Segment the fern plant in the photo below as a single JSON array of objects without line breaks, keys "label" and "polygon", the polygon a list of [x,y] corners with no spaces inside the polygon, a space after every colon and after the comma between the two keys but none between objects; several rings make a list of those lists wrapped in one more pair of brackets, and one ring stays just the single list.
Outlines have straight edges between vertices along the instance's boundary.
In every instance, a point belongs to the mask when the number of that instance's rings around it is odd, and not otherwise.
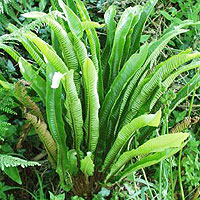
[{"label": "fern plant", "polygon": [[[15,103],[13,97],[9,92],[9,91],[5,89],[2,87],[0,87],[0,132],[2,133],[7,131],[10,125],[11,125],[8,121],[8,119],[6,115],[7,114],[16,115],[16,112],[12,109],[15,107]],[[1,137],[3,137],[2,134],[0,134]]]},{"label": "fern plant", "polygon": [[[13,94],[9,87],[8,88],[8,84],[3,84],[5,83],[1,80],[0,79],[0,83],[2,86],[0,88],[0,139],[2,146],[6,143],[7,137],[7,136],[12,134],[11,128],[15,126],[8,122],[9,117],[10,117],[17,114],[14,110],[17,104],[14,99]],[[24,168],[24,167],[33,166],[37,166],[40,164],[37,162],[27,161],[23,159],[16,157],[10,155],[2,149],[0,144],[0,169],[6,174],[13,180],[19,184],[23,183],[22,182],[17,167],[20,166]]]},{"label": "fern plant", "polygon": [[[188,133],[178,133],[159,136],[146,142],[142,141],[139,147],[129,144],[132,138],[137,136],[145,138],[152,133],[153,127],[158,127],[160,123],[162,103],[160,105],[160,98],[167,90],[176,78],[183,72],[200,67],[199,57],[200,53],[188,49],[156,65],[156,59],[171,39],[179,34],[187,32],[186,26],[195,24],[191,21],[185,21],[177,27],[170,28],[159,40],[140,46],[140,39],[144,25],[157,0],[149,1],[142,7],[138,6],[127,8],[117,24],[115,20],[116,11],[114,6],[109,7],[105,14],[105,23],[107,34],[106,45],[102,50],[96,29],[104,26],[91,20],[84,5],[80,0],[72,1],[68,0],[65,5],[61,0],[58,0],[60,11],[53,11],[48,14],[40,12],[33,12],[22,15],[29,18],[37,18],[34,22],[20,29],[10,25],[9,29],[12,33],[0,37],[0,48],[5,50],[9,54],[19,63],[20,70],[25,80],[30,83],[33,90],[37,93],[45,107],[46,112],[44,117],[40,117],[41,112],[34,113],[29,104],[24,103],[23,96],[14,95],[25,106],[25,117],[35,128],[48,153],[49,160],[59,175],[62,188],[66,191],[70,190],[76,195],[90,199],[93,193],[99,192],[101,185],[111,186],[126,177],[133,172],[157,163],[171,156],[180,150],[187,143]],[[37,64],[30,63],[11,47],[7,45],[7,40],[18,40],[29,53]],[[52,29],[52,45],[47,43],[32,32],[45,24]],[[170,113],[184,97],[188,95],[184,88],[177,95],[172,103]],[[195,75],[199,78],[199,74]]]},{"label": "fern plant", "polygon": [[39,166],[40,164],[38,162],[28,161],[25,160],[20,158],[4,154],[0,154],[0,166],[1,170],[5,173],[13,180],[19,184],[22,184],[21,178],[20,177],[19,172],[17,168],[19,166],[23,167],[23,168],[31,166]]}]

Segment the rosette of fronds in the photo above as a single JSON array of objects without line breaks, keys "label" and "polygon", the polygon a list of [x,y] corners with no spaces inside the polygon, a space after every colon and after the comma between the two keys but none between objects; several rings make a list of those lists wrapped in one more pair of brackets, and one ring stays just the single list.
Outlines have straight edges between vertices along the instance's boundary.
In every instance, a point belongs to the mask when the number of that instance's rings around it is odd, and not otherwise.
[{"label": "rosette of fronds", "polygon": [[[183,21],[179,26],[170,28],[157,40],[141,45],[140,40],[145,23],[157,1],[153,0],[148,1],[144,6],[138,6],[127,8],[123,13],[119,21],[115,22],[116,9],[113,5],[105,12],[105,25],[92,21],[82,1],[65,1],[60,0],[52,6],[59,9],[48,14],[41,12],[33,12],[23,15],[24,17],[37,19],[25,27],[18,29],[13,26],[8,28],[13,32],[0,37],[0,47],[13,57],[19,65],[22,76],[30,85],[40,99],[40,104],[44,105],[45,111],[43,119],[33,113],[33,108],[24,117],[32,124],[48,153],[52,164],[53,160],[60,179],[61,187],[66,191],[72,190],[74,194],[91,198],[92,194],[98,192],[102,183],[109,187],[136,171],[157,163],[175,154],[187,143],[188,133],[178,133],[160,136],[147,141],[143,140],[138,147],[130,142],[132,138],[139,137],[147,138],[155,129],[159,129],[162,105],[160,99],[166,93],[174,81],[180,74],[193,69],[198,69],[200,65],[199,59],[200,53],[188,49],[177,54],[160,63],[156,62],[159,55],[165,48],[170,40],[180,34],[187,32],[186,26],[195,24],[191,21]],[[169,113],[187,96],[193,91],[193,85],[196,89],[200,84],[195,79],[191,79],[192,87],[188,85],[178,92],[171,105]],[[31,30],[47,24],[51,29],[52,46],[40,38]],[[9,40],[16,40],[21,43],[34,60],[33,65],[13,48],[6,43]],[[106,42],[102,50],[96,29],[106,26]],[[18,94],[16,98],[26,107],[30,106]],[[196,79],[200,78],[197,72]]]}]

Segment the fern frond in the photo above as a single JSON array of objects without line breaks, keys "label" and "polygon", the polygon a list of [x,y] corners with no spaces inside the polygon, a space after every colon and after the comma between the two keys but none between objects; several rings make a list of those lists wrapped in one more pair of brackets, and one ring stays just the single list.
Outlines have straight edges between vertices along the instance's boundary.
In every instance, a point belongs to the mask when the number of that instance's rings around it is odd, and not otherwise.
[{"label": "fern frond", "polygon": [[39,108],[35,102],[31,100],[31,98],[27,93],[26,88],[22,82],[20,81],[15,84],[15,95],[20,102],[25,108],[29,110],[30,113],[36,116],[41,120],[45,120],[43,118],[43,116]]},{"label": "fern frond", "polygon": [[[130,114],[132,117],[132,120],[139,110],[145,103],[156,88],[162,80],[163,80],[169,76],[170,82],[168,79],[165,83],[165,86],[167,82],[169,86],[174,79],[170,76],[169,75],[177,68],[186,62],[190,61],[193,59],[200,57],[200,53],[199,52],[197,53],[187,54],[183,54],[181,53],[169,59],[160,67],[158,69],[153,75],[148,82],[146,82],[143,87],[142,84],[144,83],[139,84],[138,88],[142,86],[142,88],[139,93],[136,94],[137,90],[133,93],[132,99],[130,103]],[[181,70],[179,72],[175,72],[173,77],[176,78],[176,76],[183,72],[184,70],[186,71],[192,68],[184,66],[183,67],[179,69]],[[196,63],[196,67],[199,67],[198,63],[197,65]],[[190,67],[193,67],[192,63]],[[147,80],[146,78],[144,81]]]},{"label": "fern frond", "polygon": [[42,142],[43,143],[48,155],[48,158],[51,163],[55,168],[56,165],[56,144],[53,138],[50,133],[47,129],[47,126],[45,122],[43,121],[42,121],[35,116],[29,113],[26,114],[26,119],[32,124],[37,133],[39,137]]},{"label": "fern frond", "polygon": [[0,119],[0,132],[4,132],[8,130],[8,129],[11,124],[5,121],[1,121]]},{"label": "fern frond", "polygon": [[15,103],[11,93],[11,91],[9,91],[3,88],[0,88],[0,111],[4,113],[11,114],[17,115],[15,114],[17,114],[13,109],[15,105]]},{"label": "fern frond", "polygon": [[0,154],[0,166],[1,170],[3,170],[8,167],[15,167],[20,166],[24,168],[26,167],[33,166],[39,166],[41,165],[37,162],[31,161],[27,161],[23,159],[16,157],[11,156],[2,154]]},{"label": "fern frond", "polygon": [[67,118],[71,127],[72,131],[73,131],[74,147],[77,151],[79,156],[80,150],[80,146],[83,139],[83,126],[82,111],[81,102],[79,98],[78,97],[78,93],[77,93],[73,78],[73,71],[71,70],[63,77],[63,81],[62,82],[66,93],[66,97],[65,106],[68,112],[67,113]]},{"label": "fern frond", "polygon": [[193,124],[195,124],[199,121],[199,117],[198,116],[196,117],[192,117],[194,118],[188,117],[187,117],[179,123],[174,126],[170,131],[170,133],[175,133],[182,132],[186,129],[188,128]]}]

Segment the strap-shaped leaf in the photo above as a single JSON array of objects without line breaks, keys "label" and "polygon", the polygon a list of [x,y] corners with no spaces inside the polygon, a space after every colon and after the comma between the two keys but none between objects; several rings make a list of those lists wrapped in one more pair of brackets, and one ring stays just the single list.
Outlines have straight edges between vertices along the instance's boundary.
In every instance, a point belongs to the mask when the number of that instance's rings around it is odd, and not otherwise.
[{"label": "strap-shaped leaf", "polygon": [[73,41],[74,49],[76,53],[79,63],[81,67],[81,71],[82,70],[84,62],[87,57],[87,50],[84,43],[74,34],[72,32]]},{"label": "strap-shaped leaf", "polygon": [[48,158],[53,167],[56,167],[56,156],[57,158],[56,152],[57,154],[56,150],[57,150],[55,141],[54,140],[50,133],[47,129],[47,126],[45,122],[43,121],[42,121],[35,116],[29,113],[26,114],[26,120],[27,118],[28,122],[32,124],[39,137],[43,144],[47,152],[48,156]]},{"label": "strap-shaped leaf", "polygon": [[[86,29],[86,34],[87,34],[90,46],[92,56],[92,60],[97,70],[100,66],[100,44],[95,29],[88,29],[87,31]],[[77,7],[80,13],[82,21],[91,21],[88,13],[86,7],[85,7],[83,2],[79,0],[75,0],[76,2]]]},{"label": "strap-shaped leaf", "polygon": [[80,147],[83,137],[83,127],[82,110],[81,103],[77,93],[73,78],[73,71],[68,71],[64,76],[62,80],[63,85],[66,93],[66,97],[65,106],[67,110],[67,117],[73,133],[74,144],[74,148],[77,150],[79,157],[80,151]]},{"label": "strap-shaped leaf", "polygon": [[[127,124],[128,123],[135,117],[136,113],[132,111],[134,110],[130,109],[132,108],[131,106],[135,103],[134,101],[137,97],[138,96],[139,96],[141,92],[143,87],[150,79],[149,77],[145,78],[142,81],[141,78],[140,76],[140,80],[138,77],[140,84],[138,84],[133,93],[129,102],[128,108],[123,121],[123,125]],[[140,74],[143,72],[143,68],[141,68],[141,71],[137,72]],[[139,105],[140,107],[140,104]]]},{"label": "strap-shaped leaf", "polygon": [[[24,37],[20,35],[21,36],[17,37],[20,42],[21,42],[24,47],[32,57],[38,64],[38,65],[44,69],[45,69],[45,63],[43,59],[42,55],[38,48],[30,41]],[[7,28],[10,32],[18,31],[18,29],[15,25],[11,24],[9,24]]]},{"label": "strap-shaped leaf", "polygon": [[[149,49],[149,56],[145,63],[144,68],[145,68],[151,63],[155,62],[158,56],[165,47],[170,40],[174,37],[182,33],[184,33],[188,31],[189,30],[181,29],[177,29],[173,30],[168,33],[167,33],[160,38],[160,39],[156,41],[151,43]],[[151,66],[150,67],[151,69]]]},{"label": "strap-shaped leaf", "polygon": [[[119,176],[120,180],[121,180],[126,177],[132,173],[136,171],[144,168],[155,164],[160,162],[168,158],[177,153],[180,149],[181,148],[169,148],[171,149],[167,149],[161,152],[155,153],[152,155],[147,156],[143,158],[124,170]],[[183,144],[182,146],[184,146]]]},{"label": "strap-shaped leaf", "polygon": [[[104,98],[104,89],[103,85],[102,72],[100,60],[100,43],[96,32],[94,28],[90,29],[86,29],[86,32],[90,46],[91,53],[92,57],[92,60],[98,73],[98,91],[100,102],[102,102]],[[88,13],[87,10],[82,1],[79,0],[75,0],[76,2],[77,7],[80,13],[82,21],[91,21]]]},{"label": "strap-shaped leaf", "polygon": [[70,29],[72,33],[73,32],[76,36],[77,34],[77,37],[81,38],[83,34],[83,30],[82,25],[79,18],[77,16],[72,10],[69,6],[65,5],[62,0],[58,0],[58,2],[64,13]]},{"label": "strap-shaped leaf", "polygon": [[170,112],[171,112],[182,102],[193,92],[196,87],[196,89],[200,87],[200,71],[198,71],[197,74],[195,74],[191,80],[181,88],[181,90],[177,93],[175,98],[170,105]]},{"label": "strap-shaped leaf", "polygon": [[99,103],[99,99],[97,91],[97,79],[98,79],[96,70],[94,65],[92,61],[88,58],[87,57],[83,66],[83,74],[85,90],[86,108],[86,118],[85,125],[88,148],[89,151],[93,152],[95,151],[99,136],[99,121],[98,112],[100,107]]},{"label": "strap-shaped leaf", "polygon": [[33,68],[31,64],[26,61],[26,60],[21,57],[19,60],[19,64],[20,70],[22,74],[26,81],[31,82],[31,86],[36,92],[39,96],[43,102],[44,104],[46,97],[46,85],[45,81]]},{"label": "strap-shaped leaf", "polygon": [[109,83],[113,83],[112,82],[115,78],[117,75],[120,69],[122,57],[123,55],[126,38],[131,28],[133,20],[136,21],[138,20],[134,20],[134,18],[138,19],[139,8],[137,7],[129,7],[131,8],[127,8],[122,15],[119,22],[118,23],[115,34],[112,50],[111,55],[109,59],[109,64],[110,72]]},{"label": "strap-shaped leaf", "polygon": [[127,60],[130,56],[129,57],[129,53],[132,47],[131,43],[132,41],[132,36],[135,31],[135,27],[140,18],[142,10],[142,7],[140,6],[135,6],[134,9],[136,9],[135,15],[132,22],[131,27],[126,37],[126,41],[124,47],[123,57],[121,62],[121,66],[123,66],[123,65]]},{"label": "strap-shaped leaf", "polygon": [[139,20],[135,27],[134,32],[132,36],[132,40],[131,44],[132,48],[130,52],[130,56],[131,55],[137,51],[140,47],[140,40],[145,23],[147,20],[154,7],[158,0],[148,0],[146,4],[143,7],[143,12],[142,12]]},{"label": "strap-shaped leaf", "polygon": [[65,0],[66,4],[67,2],[68,7],[72,9],[75,14],[77,14],[77,10],[74,0]]},{"label": "strap-shaped leaf", "polygon": [[112,147],[108,153],[104,162],[103,169],[101,170],[107,170],[108,168],[116,158],[117,155],[126,143],[133,135],[135,131],[145,126],[153,126],[157,127],[159,125],[161,116],[161,110],[158,111],[158,112],[154,114],[144,115],[141,116],[132,120],[129,124],[125,125],[120,131]]},{"label": "strap-shaped leaf", "polygon": [[[150,107],[149,109],[151,110],[158,100],[162,95],[168,88],[173,82],[177,76],[178,76],[182,73],[186,71],[188,71],[192,69],[200,67],[200,62],[197,62],[190,64],[182,67],[175,72],[162,82],[162,84],[161,88],[158,89],[155,94],[154,97],[151,102]],[[163,90],[164,88],[164,92]]]},{"label": "strap-shaped leaf", "polygon": [[51,88],[52,82],[53,77],[55,70],[50,63],[47,64],[46,73],[46,88],[47,86],[46,93],[46,109],[47,119],[50,131],[57,144],[57,173],[59,174],[61,181],[62,186],[64,187],[65,183],[64,184],[65,176],[65,172],[67,172],[69,167],[68,166],[69,164],[67,156],[68,156],[68,149],[66,145],[66,136],[64,124],[62,116],[62,111],[61,98],[62,88],[61,83],[59,87],[55,89]]},{"label": "strap-shaped leaf", "polygon": [[30,40],[35,43],[35,44],[41,51],[45,56],[49,62],[53,65],[56,70],[62,73],[64,73],[68,71],[68,69],[67,67],[60,57],[52,50],[48,44],[38,37],[34,36],[36,35],[28,34],[24,34],[26,38],[27,37]]},{"label": "strap-shaped leaf", "polygon": [[19,61],[20,55],[17,51],[13,50],[15,49],[7,45],[0,43],[0,49],[4,49],[4,51],[6,51],[17,63]]},{"label": "strap-shaped leaf", "polygon": [[107,135],[107,129],[106,129],[108,121],[112,113],[112,111],[116,103],[119,98],[121,93],[126,86],[129,81],[133,76],[136,72],[142,65],[144,63],[148,53],[148,45],[144,45],[141,49],[140,53],[132,55],[131,57],[124,66],[114,81],[109,91],[106,96],[100,111],[100,129],[102,132],[101,138],[104,140],[105,136],[106,133]]},{"label": "strap-shaped leaf", "polygon": [[[159,84],[159,82],[163,80],[167,77],[177,68],[184,63],[196,58],[200,57],[200,53],[186,54],[180,53],[182,54],[179,54],[170,58],[162,64],[154,74],[150,80],[146,83],[145,84],[141,90],[137,95],[136,91],[134,92],[130,102],[130,110],[129,116],[126,117],[130,119],[128,120],[131,120],[130,116],[133,118],[137,113],[141,107],[145,104],[152,93],[156,88]],[[141,85],[137,86],[140,87],[140,86]]]},{"label": "strap-shaped leaf", "polygon": [[101,28],[105,27],[104,26],[104,24],[100,24],[96,22],[90,21],[84,21],[82,22],[81,23],[84,30],[90,29]]},{"label": "strap-shaped leaf", "polygon": [[[141,67],[135,74],[128,84],[127,87],[127,88],[123,96],[122,103],[120,104],[120,108],[116,122],[115,126],[115,130],[114,135],[115,135],[117,129],[121,118],[123,116],[122,113],[124,112],[125,108],[125,107],[128,103],[128,100],[129,98],[133,92],[133,90],[135,91],[138,87],[136,89],[136,84],[141,75],[143,71],[143,70]],[[126,124],[125,122],[124,124]],[[135,90],[134,89],[135,88]]]},{"label": "strap-shaped leaf", "polygon": [[[56,36],[58,40],[62,50],[64,60],[66,64],[69,69],[78,70],[78,62],[74,51],[73,46],[69,38],[67,33],[60,24],[53,19],[53,18],[46,14],[41,12],[37,12],[37,13],[42,13],[39,15],[41,15],[40,21],[48,24],[55,33]],[[25,14],[27,15],[31,15],[33,19],[34,14],[33,17],[31,14],[32,12],[30,13]],[[40,50],[42,51],[41,48]]]},{"label": "strap-shaped leaf", "polygon": [[162,152],[168,149],[173,148],[180,148],[182,144],[189,136],[189,134],[187,133],[177,133],[175,134],[170,134],[157,137],[149,140],[145,143],[136,149],[134,149],[130,151],[124,152],[119,158],[116,163],[112,166],[111,170],[106,179],[108,180],[111,176],[115,175],[119,170],[133,158],[137,156],[143,156],[147,155],[151,153]]},{"label": "strap-shaped leaf", "polygon": [[104,17],[106,26],[107,37],[106,40],[106,44],[104,48],[102,53],[101,60],[102,67],[104,80],[104,88],[107,88],[107,85],[109,77],[109,69],[108,62],[111,52],[114,39],[115,32],[116,28],[116,23],[114,19],[114,18],[116,14],[116,7],[114,6],[110,6],[105,13]]},{"label": "strap-shaped leaf", "polygon": [[46,66],[44,61],[42,57],[41,56],[41,52],[39,52],[37,51],[37,47],[31,42],[29,41],[25,38],[21,37],[20,40],[20,41],[24,47],[32,57],[37,63],[38,65],[44,69],[45,69]]}]

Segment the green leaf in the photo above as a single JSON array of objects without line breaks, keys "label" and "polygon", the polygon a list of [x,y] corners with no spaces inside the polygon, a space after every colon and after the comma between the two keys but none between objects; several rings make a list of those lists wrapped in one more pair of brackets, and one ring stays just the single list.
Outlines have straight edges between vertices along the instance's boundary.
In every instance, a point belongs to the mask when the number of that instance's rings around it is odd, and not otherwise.
[{"label": "green leaf", "polygon": [[[158,88],[154,95],[153,99],[151,100],[150,107],[149,109],[151,110],[158,100],[162,95],[169,87],[173,82],[175,79],[177,77],[182,73],[186,71],[188,71],[192,69],[200,67],[200,62],[194,62],[191,64],[183,66],[175,71],[175,72],[168,77],[161,83],[161,87]],[[173,66],[175,66],[175,62],[171,62],[173,63]],[[187,54],[185,56],[187,59]],[[181,60],[184,61],[184,58]],[[166,67],[167,69],[167,66]]]},{"label": "green leaf", "polygon": [[7,167],[14,167],[21,166],[23,168],[30,166],[40,166],[40,164],[38,162],[30,161],[25,160],[20,158],[7,155],[3,154],[0,154],[0,169],[4,171]]},{"label": "green leaf", "polygon": [[28,18],[37,19],[42,17],[47,16],[47,14],[43,12],[35,11],[31,11],[33,12],[30,12],[22,14],[23,17]]},{"label": "green leaf", "polygon": [[153,165],[160,162],[165,159],[170,157],[176,153],[181,149],[179,148],[169,148],[171,149],[167,149],[161,152],[156,153],[152,155],[147,156],[145,157],[133,164],[128,167],[119,175],[120,179],[121,180],[129,175],[134,172],[140,169],[142,169],[149,166]]},{"label": "green leaf", "polygon": [[176,123],[177,123],[183,120],[186,116],[186,111],[180,112],[178,111],[174,111],[173,113]]},{"label": "green leaf", "polygon": [[106,179],[108,180],[110,177],[114,175],[125,165],[133,158],[137,156],[143,156],[147,155],[151,153],[161,152],[171,148],[180,148],[182,144],[189,136],[189,134],[187,133],[178,133],[174,134],[170,134],[157,137],[149,140],[145,143],[136,149],[134,149],[130,151],[125,152],[121,155],[117,161],[112,167],[110,172]]},{"label": "green leaf", "polygon": [[87,50],[84,43],[74,34],[72,32],[73,41],[74,49],[80,65],[81,69],[82,72],[83,68],[83,65],[85,61],[85,60],[87,57]]},{"label": "green leaf", "polygon": [[100,24],[96,22],[90,21],[85,21],[81,22],[81,23],[84,30],[98,28],[103,28],[104,26],[104,24]]},{"label": "green leaf", "polygon": [[120,131],[115,141],[107,155],[102,169],[103,171],[108,169],[108,168],[116,158],[117,155],[121,150],[128,140],[132,137],[136,130],[146,126],[152,126],[156,127],[159,125],[161,116],[161,110],[154,114],[144,115],[143,115],[134,119],[128,124],[123,127]]},{"label": "green leaf", "polygon": [[81,160],[81,164],[80,168],[83,173],[87,176],[93,176],[94,170],[94,166],[93,162],[91,158],[91,154],[92,153],[88,152],[86,157],[85,158]]},{"label": "green leaf", "polygon": [[[86,32],[88,39],[90,47],[91,54],[92,56],[92,60],[98,73],[98,91],[100,102],[102,102],[104,97],[104,92],[102,75],[102,71],[100,61],[100,43],[96,32],[94,28],[90,29],[87,29]],[[82,21],[91,21],[88,13],[86,7],[85,7],[83,2],[79,0],[75,0],[76,2],[77,7],[80,13]]]},{"label": "green leaf", "polygon": [[129,53],[132,48],[131,44],[132,40],[132,35],[133,35],[135,31],[135,27],[140,18],[142,10],[142,7],[140,6],[136,6],[132,8],[135,10],[135,15],[132,22],[131,27],[126,37],[126,41],[125,43],[123,55],[121,63],[121,66],[125,65],[124,64],[130,56],[129,57]]},{"label": "green leaf", "polygon": [[[43,57],[41,53],[37,47],[30,41],[26,38],[20,35],[20,36],[16,38],[22,43],[24,47],[32,57],[38,64],[38,65],[44,69],[45,69],[45,63],[43,59]],[[19,31],[17,27],[15,25],[11,24],[9,24],[7,28],[8,30],[12,32],[17,31]]]},{"label": "green leaf", "polygon": [[116,7],[114,6],[110,6],[107,10],[104,16],[106,27],[106,32],[107,34],[106,43],[102,53],[101,60],[102,67],[103,71],[104,83],[104,88],[108,88],[107,87],[109,76],[109,70],[108,61],[112,50],[112,46],[113,44],[116,27],[116,23],[114,19],[114,18],[116,14]]},{"label": "green leaf", "polygon": [[26,81],[30,82],[31,84],[31,86],[36,92],[39,96],[43,102],[45,102],[46,96],[46,85],[45,81],[33,68],[31,64],[26,61],[26,60],[21,57],[19,60],[19,64],[20,70]]},{"label": "green leaf", "polygon": [[19,172],[17,168],[18,167],[6,167],[4,170],[4,171],[11,179],[19,184],[22,184],[22,181],[20,177]]},{"label": "green leaf", "polygon": [[[181,65],[191,60],[199,57],[200,53],[186,54],[185,52],[181,52],[181,53],[170,58],[156,67],[157,68],[156,72],[151,75],[138,85],[131,98],[129,106],[129,112],[127,116],[125,121],[128,122],[136,115],[143,105],[145,105],[149,99],[149,98],[162,81],[164,80],[163,84],[166,90],[168,88],[173,81],[179,74],[183,72],[199,66],[197,61],[197,63],[182,67],[171,75],[170,74],[177,68]],[[150,106],[150,110],[152,108],[158,99],[159,96],[161,91],[158,91],[158,93],[153,100],[153,101]],[[140,87],[141,87],[140,91],[138,91],[139,86]]]},{"label": "green leaf", "polygon": [[71,10],[69,6],[65,5],[62,0],[58,0],[58,2],[64,13],[70,29],[73,34],[77,35],[77,37],[81,38],[83,34],[83,28],[80,20],[75,13]]},{"label": "green leaf", "polygon": [[26,37],[34,43],[35,43],[35,44],[41,51],[45,56],[48,61],[53,65],[56,70],[62,73],[64,73],[68,71],[68,69],[64,62],[62,60],[48,44],[38,37],[34,35],[29,33],[30,34],[24,34],[25,38]]},{"label": "green leaf", "polygon": [[74,75],[72,70],[70,70],[70,71],[66,73],[62,79],[62,82],[66,93],[66,97],[65,106],[67,110],[67,118],[70,126],[72,130],[72,136],[74,140],[74,147],[77,151],[79,157],[80,155],[80,148],[83,138],[83,124],[82,111],[81,102],[78,96],[78,94],[76,90],[75,84],[73,78],[74,80]]},{"label": "green leaf", "polygon": [[150,67],[151,68],[153,64],[156,60],[158,56],[165,47],[170,40],[174,37],[175,37],[180,34],[187,32],[189,30],[182,29],[178,29],[178,28],[176,29],[171,31],[163,35],[160,39],[155,41],[150,44],[149,51],[149,56],[145,63],[144,68],[145,68],[150,64],[151,64]]},{"label": "green leaf", "polygon": [[167,20],[172,21],[174,18],[165,11],[160,11],[160,12]]},{"label": "green leaf", "polygon": [[86,132],[86,139],[88,146],[88,150],[92,152],[94,152],[95,151],[99,136],[99,121],[98,112],[100,107],[98,94],[97,89],[97,79],[98,79],[96,70],[94,65],[92,61],[88,58],[86,58],[86,59],[83,66],[83,74],[84,84],[85,94],[86,114],[85,126]]},{"label": "green leaf", "polygon": [[[46,92],[47,90],[46,97],[46,109],[47,119],[50,131],[57,145],[57,172],[60,176],[61,184],[64,188],[66,187],[64,181],[66,177],[65,175],[66,171],[68,171],[69,167],[68,156],[68,149],[66,145],[66,136],[64,124],[62,116],[63,112],[62,111],[61,97],[62,91],[62,85],[55,89],[51,88],[52,82],[53,77],[55,70],[52,65],[49,63],[47,64],[46,73],[46,79],[47,77],[46,84]],[[68,184],[70,183],[65,183]]]},{"label": "green leaf", "polygon": [[119,99],[122,92],[131,78],[133,77],[136,72],[142,65],[145,61],[148,53],[148,45],[145,44],[141,49],[141,51],[137,54],[132,55],[126,63],[112,84],[110,89],[106,96],[100,111],[100,127],[101,139],[103,139],[104,141],[105,136],[108,132],[107,125],[109,123],[110,117],[118,99]]},{"label": "green leaf", "polygon": [[191,80],[181,88],[181,90],[177,93],[175,98],[170,105],[170,112],[171,112],[182,102],[193,92],[196,87],[196,89],[200,87],[200,71],[198,71],[197,74],[195,74]]},{"label": "green leaf", "polygon": [[72,176],[76,176],[76,175],[78,172],[78,165],[77,158],[77,154],[76,150],[72,149],[71,149],[68,154],[69,158],[68,157],[70,167],[69,171]]},{"label": "green leaf", "polygon": [[127,8],[122,15],[119,22],[118,22],[115,34],[112,50],[111,55],[109,61],[110,74],[109,81],[110,85],[117,75],[120,69],[123,53],[125,49],[124,48],[126,40],[126,38],[129,32],[133,25],[132,23],[137,16],[140,10],[139,7],[129,7],[131,8]]},{"label": "green leaf", "polygon": [[18,62],[20,57],[21,57],[20,54],[11,47],[7,45],[3,44],[0,43],[0,49],[4,49],[16,62]]},{"label": "green leaf", "polygon": [[67,2],[68,7],[72,9],[75,14],[77,14],[77,10],[74,0],[65,0],[66,4]]},{"label": "green leaf", "polygon": [[132,38],[132,42],[131,44],[132,48],[130,52],[130,56],[131,55],[137,51],[140,47],[140,40],[144,26],[155,5],[158,1],[159,0],[149,0],[143,7],[143,12],[142,12],[139,20],[135,27],[134,34],[133,32]]},{"label": "green leaf", "polygon": [[50,200],[65,200],[65,193],[57,195],[55,195],[49,191],[50,196]]}]

